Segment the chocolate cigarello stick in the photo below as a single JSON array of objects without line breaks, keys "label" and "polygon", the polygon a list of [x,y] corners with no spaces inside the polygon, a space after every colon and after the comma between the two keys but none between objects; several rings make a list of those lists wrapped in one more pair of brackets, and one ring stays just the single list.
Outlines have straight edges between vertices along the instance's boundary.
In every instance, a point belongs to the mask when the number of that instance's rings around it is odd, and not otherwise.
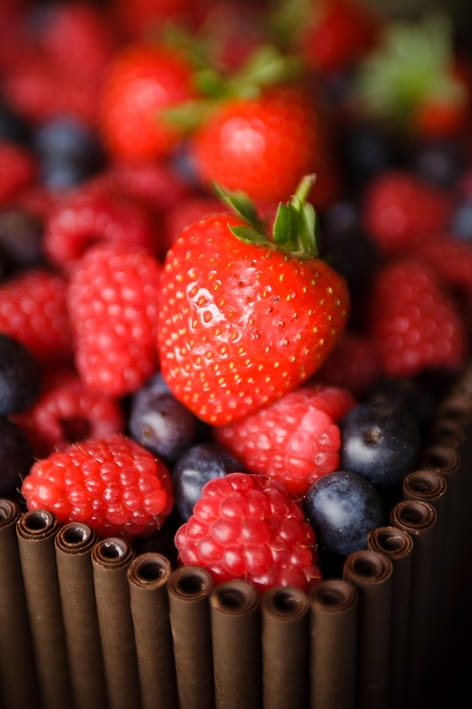
[{"label": "chocolate cigarello stick", "polygon": [[41,702],[44,709],[63,709],[72,705],[72,694],[67,655],[67,651],[55,556],[54,539],[58,529],[58,524],[55,516],[46,510],[27,511],[18,519],[16,528],[21,565],[36,661]]},{"label": "chocolate cigarello stick", "polygon": [[172,638],[169,616],[169,605],[166,585],[172,569],[169,559],[158,553],[148,552],[135,557],[128,568],[127,574],[130,593],[130,604],[134,629],[143,709],[175,709],[178,705]]},{"label": "chocolate cigarello stick", "polygon": [[233,580],[221,584],[214,589],[210,598],[216,709],[259,709],[263,706],[262,693],[262,655],[260,598],[258,592],[254,586],[242,580]]},{"label": "chocolate cigarello stick", "polygon": [[431,627],[436,621],[432,613],[431,592],[441,571],[437,569],[437,552],[435,548],[435,526],[437,522],[437,514],[435,508],[429,503],[419,500],[403,500],[393,507],[390,514],[390,520],[393,525],[407,532],[412,536],[414,544],[411,572],[411,588],[409,606],[409,638],[405,650],[407,654],[407,696],[404,706],[413,707],[426,698],[428,691],[439,692],[439,677],[435,677],[434,688],[427,686],[427,677],[429,677],[430,662],[434,656],[430,642],[431,634]]},{"label": "chocolate cigarello stick", "polygon": [[34,705],[38,692],[36,673],[32,648],[32,641],[23,583],[16,532],[16,525],[21,513],[19,505],[15,502],[5,499],[0,499],[0,560],[1,564],[0,585],[0,694],[7,709],[22,709]]},{"label": "chocolate cigarello stick", "polygon": [[127,577],[127,569],[134,557],[134,550],[128,542],[121,538],[110,537],[99,541],[93,546],[91,554],[99,629],[100,633],[108,699],[110,709],[128,709],[140,706],[140,692],[134,633],[130,607],[129,591]]},{"label": "chocolate cigarello stick", "polygon": [[319,583],[310,594],[310,709],[353,709],[356,705],[356,674],[358,635],[358,593],[356,587],[342,579],[327,579]]},{"label": "chocolate cigarello stick", "polygon": [[413,540],[410,534],[393,526],[386,525],[372,530],[368,536],[368,548],[386,555],[392,562],[393,566],[391,603],[390,646],[390,677],[389,708],[396,709],[403,705],[407,673],[405,650],[408,642],[409,620],[409,603],[411,580],[411,565],[413,549]]},{"label": "chocolate cigarello stick", "polygon": [[211,624],[209,598],[213,588],[212,578],[208,571],[199,567],[185,566],[174,570],[168,579],[167,586],[171,627],[173,639],[179,706],[189,709],[213,709],[214,704],[213,660],[212,655]]},{"label": "chocolate cigarello stick", "polygon": [[299,589],[291,587],[281,587],[266,591],[262,598],[262,636],[263,680],[263,705],[265,709],[286,709],[290,707],[307,707],[309,694],[309,615],[310,605],[308,595]]},{"label": "chocolate cigarello stick", "polygon": [[55,549],[66,639],[75,709],[101,709],[106,706],[106,691],[95,597],[91,556],[91,550],[97,540],[95,535],[88,525],[80,523],[69,523],[59,529],[55,537]]},{"label": "chocolate cigarello stick", "polygon": [[382,553],[367,549],[354,552],[346,557],[343,568],[343,578],[357,587],[359,595],[359,636],[357,674],[357,691],[358,705],[364,709],[377,709],[388,706],[390,694],[390,666],[392,587],[393,565],[391,560]]}]

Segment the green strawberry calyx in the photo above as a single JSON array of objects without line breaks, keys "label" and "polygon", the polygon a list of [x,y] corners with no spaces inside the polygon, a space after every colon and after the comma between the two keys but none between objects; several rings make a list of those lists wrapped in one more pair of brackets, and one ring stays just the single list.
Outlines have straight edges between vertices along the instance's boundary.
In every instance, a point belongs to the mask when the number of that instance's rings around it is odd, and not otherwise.
[{"label": "green strawberry calyx", "polygon": [[279,203],[273,225],[271,234],[267,233],[266,225],[260,217],[254,204],[245,193],[238,191],[230,191],[217,184],[214,185],[215,192],[224,204],[230,208],[232,212],[244,220],[245,225],[230,226],[230,230],[237,238],[246,243],[257,244],[268,248],[277,249],[299,259],[313,259],[319,256],[316,234],[317,222],[315,209],[311,203],[307,200],[316,178],[314,174],[303,176],[294,193],[288,201]]}]

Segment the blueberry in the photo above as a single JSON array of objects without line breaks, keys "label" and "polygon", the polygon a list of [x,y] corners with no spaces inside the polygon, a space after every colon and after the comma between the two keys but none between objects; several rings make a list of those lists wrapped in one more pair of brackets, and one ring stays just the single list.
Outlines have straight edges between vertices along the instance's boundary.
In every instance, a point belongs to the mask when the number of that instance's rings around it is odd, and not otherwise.
[{"label": "blueberry", "polygon": [[472,243],[472,200],[465,200],[457,205],[452,214],[451,221],[451,230],[452,236],[458,240]]},{"label": "blueberry", "polygon": [[414,153],[413,164],[414,171],[422,178],[432,183],[441,187],[449,187],[457,181],[463,171],[464,165],[464,159],[457,141],[441,139],[422,142],[418,145]]},{"label": "blueberry", "polygon": [[412,470],[417,461],[421,446],[421,436],[416,422],[405,408],[380,401],[368,401],[353,407],[339,423],[341,434],[340,467],[363,476],[373,484],[382,487],[387,487],[399,483],[406,474]]},{"label": "blueberry", "polygon": [[134,396],[131,403],[129,419],[129,429],[134,439],[146,448],[160,456],[168,462],[174,461],[184,450],[196,440],[201,424],[191,411],[175,398],[160,374],[156,374]]},{"label": "blueberry", "polygon": [[417,379],[401,377],[390,377],[379,381],[369,397],[371,401],[383,402],[391,405],[406,408],[417,424],[421,434],[426,433],[432,421],[436,404],[435,399],[430,388],[424,385]]},{"label": "blueberry", "polygon": [[0,248],[9,272],[43,264],[44,258],[42,247],[43,239],[43,226],[40,220],[30,213],[18,207],[11,207],[0,211]]},{"label": "blueberry", "polygon": [[22,117],[17,114],[5,101],[0,98],[0,140],[3,140],[15,142],[23,144],[27,144],[30,137],[30,131],[29,127]]},{"label": "blueberry", "polygon": [[353,472],[342,470],[338,470],[319,479],[308,489],[304,504],[309,520],[317,535],[318,543],[323,550],[336,554],[344,555],[366,548],[369,531],[386,523],[382,499],[375,487],[363,477]]},{"label": "blueberry", "polygon": [[38,394],[40,385],[40,371],[39,366],[34,357],[24,345],[7,335],[0,332],[0,415],[6,415],[24,410],[34,402]]},{"label": "blueberry", "polygon": [[17,497],[18,490],[21,486],[22,479],[25,477],[34,461],[30,443],[18,426],[4,417],[0,415],[0,497],[5,498]]},{"label": "blueberry", "polygon": [[195,502],[200,498],[203,485],[208,481],[217,477],[222,477],[228,473],[245,471],[243,464],[222,446],[215,442],[199,443],[188,449],[177,461],[172,471],[175,503],[177,509],[184,520],[188,519],[192,513]]}]

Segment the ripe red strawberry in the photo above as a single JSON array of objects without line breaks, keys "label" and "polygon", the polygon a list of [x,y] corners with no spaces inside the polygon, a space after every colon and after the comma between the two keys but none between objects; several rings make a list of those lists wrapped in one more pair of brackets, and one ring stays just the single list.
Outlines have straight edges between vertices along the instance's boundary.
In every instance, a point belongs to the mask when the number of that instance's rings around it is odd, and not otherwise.
[{"label": "ripe red strawberry", "polygon": [[30,153],[23,147],[12,142],[0,139],[0,206],[4,205],[13,200],[27,187],[33,183],[36,176],[37,169],[36,162]]},{"label": "ripe red strawberry", "polygon": [[308,65],[322,75],[349,69],[374,46],[381,30],[382,23],[373,10],[358,0],[325,0],[311,7],[307,21],[300,31],[299,43],[300,51]]},{"label": "ripe red strawberry", "polygon": [[123,191],[116,183],[97,180],[80,186],[66,194],[51,211],[46,221],[44,239],[44,249],[49,261],[56,266],[68,270],[77,262],[87,249],[98,242],[109,242],[136,247],[154,249],[155,229],[150,214],[143,204]]},{"label": "ripe red strawberry", "polygon": [[244,464],[248,471],[267,475],[283,484],[291,496],[301,498],[307,490],[316,480],[338,469],[340,460],[341,433],[336,423],[355,405],[355,400],[347,390],[316,383],[303,386],[285,395],[272,404],[241,420],[215,429],[214,434],[217,440],[224,445]]},{"label": "ripe red strawberry", "polygon": [[251,203],[247,205],[240,195],[235,196],[242,213],[253,219],[252,227],[245,218],[224,214],[211,216],[187,227],[168,253],[164,269],[159,316],[159,356],[163,375],[175,396],[199,417],[213,425],[221,425],[243,417],[274,401],[310,377],[322,363],[344,329],[349,312],[349,296],[345,280],[317,255],[314,233],[314,211],[304,200],[312,180],[304,180],[290,203],[280,204],[271,239],[266,236]]},{"label": "ripe red strawberry", "polygon": [[71,332],[66,302],[67,282],[62,276],[39,267],[19,273],[0,284],[0,331],[16,339],[27,347],[42,365],[48,365],[70,360],[72,353],[72,345]]},{"label": "ripe red strawberry", "polygon": [[156,349],[158,306],[162,266],[155,256],[147,250],[116,244],[100,244],[89,248],[71,272],[67,299],[75,345],[74,353],[76,367],[84,383],[88,386],[114,396],[120,396],[137,390],[157,368],[157,353]]},{"label": "ripe red strawberry", "polygon": [[124,432],[124,414],[118,401],[101,391],[92,390],[86,386],[71,368],[44,374],[41,393],[32,406],[13,417],[14,421],[29,439],[35,458],[46,457],[54,451],[62,450],[72,443],[88,438],[100,438],[112,433]]},{"label": "ripe red strawberry", "polygon": [[408,172],[393,170],[382,173],[371,182],[364,195],[362,209],[362,221],[367,233],[378,246],[381,251],[387,255],[398,253],[442,233],[446,228],[451,214],[452,204],[450,194]]},{"label": "ripe red strawberry", "polygon": [[316,172],[317,178],[310,198],[316,206],[323,206],[333,200],[338,190],[337,176],[324,122],[309,93],[297,87],[286,85],[268,89],[255,98],[234,98],[221,102],[195,132],[191,146],[191,152],[197,172],[205,184],[216,182],[229,190],[241,190],[256,202],[278,202],[293,192],[303,175]]},{"label": "ripe red strawberry", "polygon": [[382,369],[385,375],[403,377],[414,376],[426,370],[443,369],[454,371],[463,367],[467,354],[467,339],[465,322],[448,290],[432,268],[428,265],[412,257],[402,257],[380,268],[375,276],[370,297],[370,318],[373,341],[379,355]]},{"label": "ripe red strawberry", "polygon": [[102,89],[100,113],[100,128],[105,145],[112,157],[128,160],[145,160],[167,155],[175,147],[180,134],[170,123],[159,117],[159,111],[178,103],[190,100],[194,95],[191,69],[181,53],[156,45],[141,45],[123,48],[120,52],[116,53],[111,63]]},{"label": "ripe red strawberry", "polygon": [[207,569],[211,573],[216,584],[239,578],[247,580],[263,591],[273,587],[289,585],[308,590],[321,580],[321,574],[317,564],[314,530],[305,519],[301,505],[290,498],[282,486],[274,480],[263,475],[234,472],[220,478],[213,479],[204,485],[201,498],[195,503],[193,515],[178,529],[175,538],[180,562],[185,565],[197,565]]},{"label": "ripe red strawberry", "polygon": [[130,539],[150,534],[160,528],[171,511],[173,504],[173,496],[169,471],[164,463],[134,441],[120,434],[112,434],[102,438],[92,438],[73,444],[66,448],[34,463],[22,486],[21,491],[29,510],[42,509],[52,512],[61,524],[75,521],[88,524],[100,537],[119,536]]}]

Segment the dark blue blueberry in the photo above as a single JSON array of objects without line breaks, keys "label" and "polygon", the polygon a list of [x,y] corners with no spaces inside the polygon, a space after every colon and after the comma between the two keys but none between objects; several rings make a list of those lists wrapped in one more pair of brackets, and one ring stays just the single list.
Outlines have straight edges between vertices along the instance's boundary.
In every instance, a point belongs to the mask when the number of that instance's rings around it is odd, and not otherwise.
[{"label": "dark blue blueberry", "polygon": [[160,456],[169,462],[176,460],[181,453],[195,441],[200,431],[201,424],[191,411],[175,398],[160,374],[157,374],[132,397],[129,419],[129,429],[134,439],[149,450]]},{"label": "dark blue blueberry", "polygon": [[373,484],[382,487],[397,485],[414,467],[418,459],[421,446],[421,437],[417,423],[405,408],[380,401],[369,401],[353,407],[339,423],[341,434],[340,467],[363,476]]},{"label": "dark blue blueberry", "polygon": [[44,256],[42,248],[43,240],[43,225],[39,219],[30,213],[20,208],[11,208],[0,211],[0,251],[9,272],[44,264]]},{"label": "dark blue blueberry", "polygon": [[30,136],[30,129],[27,123],[4,101],[0,97],[0,140],[4,140],[23,144],[28,143]]},{"label": "dark blue blueberry", "polygon": [[472,243],[472,201],[467,200],[458,204],[453,213],[451,219],[450,231],[453,237],[459,240]]},{"label": "dark blue blueberry", "polygon": [[246,470],[241,462],[222,446],[215,442],[205,442],[191,447],[179,458],[174,466],[172,473],[175,503],[177,509],[184,520],[188,519],[192,513],[195,502],[200,498],[202,489],[206,482],[217,477],[222,477],[231,472],[238,472]]},{"label": "dark blue blueberry", "polygon": [[395,377],[383,379],[377,383],[369,398],[372,401],[382,402],[394,406],[400,406],[407,410],[417,423],[421,434],[426,433],[432,421],[436,404],[435,398],[432,393],[431,388],[421,383],[418,379]]},{"label": "dark blue blueberry", "polygon": [[0,415],[5,415],[23,410],[32,404],[38,395],[40,384],[40,370],[36,361],[27,348],[19,342],[5,334],[0,333]]},{"label": "dark blue blueberry", "polygon": [[417,145],[413,153],[413,169],[420,177],[438,186],[449,188],[456,183],[464,168],[464,159],[458,141],[444,139],[440,140],[438,139],[424,142]]},{"label": "dark blue blueberry", "polygon": [[383,127],[373,124],[352,122],[349,125],[341,139],[341,158],[344,168],[344,174],[348,183],[356,193],[368,182],[397,162],[397,147],[391,135],[387,134]]},{"label": "dark blue blueberry", "polygon": [[25,477],[34,461],[30,443],[18,426],[4,417],[0,415],[0,497],[5,498],[13,498],[18,497],[18,492],[21,486],[22,480]]},{"label": "dark blue blueberry", "polygon": [[375,487],[363,477],[350,471],[340,470],[324,476],[314,483],[307,491],[304,505],[309,520],[315,531],[320,549],[334,554],[345,555],[367,547],[368,533],[373,529],[386,523],[382,499]]}]

